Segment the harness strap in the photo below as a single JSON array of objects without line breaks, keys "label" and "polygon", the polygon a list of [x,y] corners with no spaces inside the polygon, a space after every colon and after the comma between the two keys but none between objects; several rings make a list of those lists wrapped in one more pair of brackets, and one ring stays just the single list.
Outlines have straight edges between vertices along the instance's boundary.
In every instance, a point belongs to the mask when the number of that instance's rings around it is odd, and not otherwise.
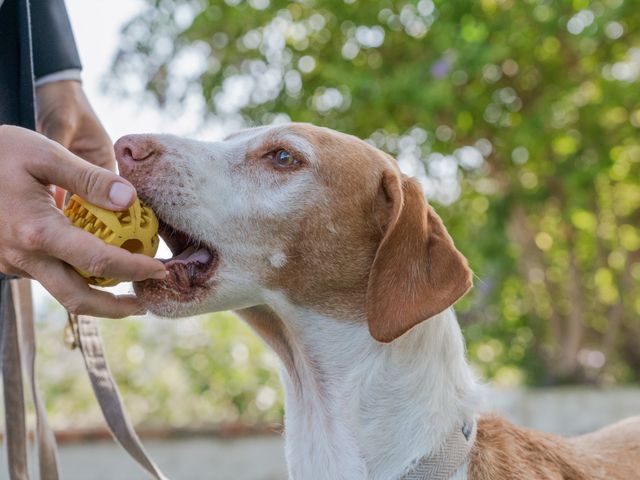
[{"label": "harness strap", "polygon": [[461,427],[457,427],[446,437],[444,442],[438,450],[420,459],[412,469],[401,478],[401,480],[449,480],[454,473],[467,461],[469,454],[474,443],[477,430],[477,425],[474,419],[473,424],[466,424]]}]

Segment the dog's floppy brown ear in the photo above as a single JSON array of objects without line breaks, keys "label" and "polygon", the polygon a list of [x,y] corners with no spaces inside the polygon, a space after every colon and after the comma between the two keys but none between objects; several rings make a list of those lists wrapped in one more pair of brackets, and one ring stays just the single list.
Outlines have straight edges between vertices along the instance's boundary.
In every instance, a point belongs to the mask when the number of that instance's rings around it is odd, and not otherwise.
[{"label": "dog's floppy brown ear", "polygon": [[380,342],[390,342],[421,322],[443,311],[452,305],[469,290],[472,284],[472,273],[465,258],[455,247],[440,218],[425,200],[422,190],[416,180],[405,176],[401,177],[393,171],[386,171],[383,175],[381,187],[390,205],[390,217],[385,233],[376,253],[369,275],[367,294],[367,320],[371,335]]}]

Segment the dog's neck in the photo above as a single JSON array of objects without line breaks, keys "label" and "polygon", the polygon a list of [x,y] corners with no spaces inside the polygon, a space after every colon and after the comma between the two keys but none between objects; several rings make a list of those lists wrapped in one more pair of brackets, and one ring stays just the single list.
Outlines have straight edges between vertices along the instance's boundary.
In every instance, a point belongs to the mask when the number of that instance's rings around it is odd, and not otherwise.
[{"label": "dog's neck", "polygon": [[477,398],[477,385],[465,358],[463,338],[453,311],[448,310],[423,323],[390,344],[380,344],[372,339],[365,322],[349,322],[326,317],[277,300],[270,306],[282,320],[288,350],[283,375],[286,396],[285,423],[286,448],[290,477],[295,480],[306,479],[391,480],[399,478],[414,461],[432,452],[452,430],[473,419]]}]

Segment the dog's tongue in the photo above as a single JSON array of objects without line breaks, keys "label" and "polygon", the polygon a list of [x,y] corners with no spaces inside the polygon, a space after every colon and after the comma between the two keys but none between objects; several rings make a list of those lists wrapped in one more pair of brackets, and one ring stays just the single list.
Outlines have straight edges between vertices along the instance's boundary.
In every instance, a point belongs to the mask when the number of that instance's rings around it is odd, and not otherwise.
[{"label": "dog's tongue", "polygon": [[166,265],[175,264],[185,264],[195,262],[205,264],[209,262],[212,258],[209,250],[195,246],[190,246],[178,255],[167,262]]}]

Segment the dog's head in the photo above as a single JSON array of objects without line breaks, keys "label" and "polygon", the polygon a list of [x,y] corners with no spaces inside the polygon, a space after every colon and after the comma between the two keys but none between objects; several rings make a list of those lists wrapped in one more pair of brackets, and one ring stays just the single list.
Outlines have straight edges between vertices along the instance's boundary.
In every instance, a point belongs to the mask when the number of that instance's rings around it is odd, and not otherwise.
[{"label": "dog's head", "polygon": [[465,259],[455,248],[439,217],[424,199],[418,182],[401,174],[393,158],[354,137],[303,123],[250,129],[235,134],[220,142],[206,143],[162,135],[134,135],[121,138],[115,146],[121,174],[136,186],[140,198],[154,209],[161,221],[161,234],[175,255],[167,264],[170,275],[166,281],[150,280],[133,284],[137,294],[152,312],[166,316],[180,316],[266,304],[275,295],[283,295],[293,304],[341,318],[367,321],[373,338],[388,343],[418,323],[448,308],[471,287],[471,274]]}]

